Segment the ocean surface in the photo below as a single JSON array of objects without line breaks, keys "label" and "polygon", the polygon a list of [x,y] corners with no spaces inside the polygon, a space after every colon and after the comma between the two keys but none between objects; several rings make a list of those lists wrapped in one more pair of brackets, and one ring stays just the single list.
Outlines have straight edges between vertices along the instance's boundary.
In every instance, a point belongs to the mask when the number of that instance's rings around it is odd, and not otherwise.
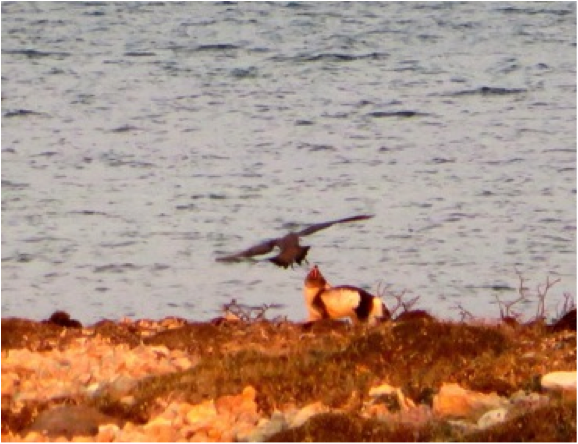
[{"label": "ocean surface", "polygon": [[357,285],[382,296],[390,308],[404,291],[404,301],[419,297],[414,306],[446,319],[460,319],[466,312],[481,318],[499,318],[501,304],[518,298],[521,278],[528,301],[509,307],[526,320],[534,316],[547,279],[546,315],[553,318],[566,298],[576,299],[576,3],[572,2],[153,2],[2,2],[2,296],[2,315],[44,319],[56,310],[65,310],[85,324],[103,319],[180,317],[202,321],[219,316],[222,305],[234,299],[248,306],[275,305],[266,314],[300,321],[307,316],[301,289],[308,265],[283,270],[266,261],[229,264],[214,262],[218,255],[235,252],[309,224],[361,214],[374,214],[371,220],[334,226],[302,239],[310,248],[309,263],[318,265],[330,283]]}]

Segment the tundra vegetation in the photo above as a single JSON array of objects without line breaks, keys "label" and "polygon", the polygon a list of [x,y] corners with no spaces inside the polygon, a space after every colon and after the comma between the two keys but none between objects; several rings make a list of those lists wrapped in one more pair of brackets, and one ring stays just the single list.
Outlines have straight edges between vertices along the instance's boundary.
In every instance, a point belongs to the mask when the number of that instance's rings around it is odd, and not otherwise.
[{"label": "tundra vegetation", "polygon": [[[247,308],[233,301],[224,308],[228,316],[202,323],[177,319],[158,321],[101,321],[91,327],[65,326],[66,316],[56,316],[50,321],[38,322],[13,318],[2,318],[2,432],[3,440],[22,440],[40,413],[59,405],[86,406],[115,419],[119,428],[127,424],[145,425],[170,403],[187,403],[193,405],[242,393],[250,386],[254,388],[256,409],[263,418],[271,418],[275,413],[319,403],[326,409],[298,426],[283,428],[263,438],[275,441],[576,441],[576,391],[548,393],[548,401],[530,409],[522,410],[491,427],[477,429],[464,427],[449,417],[433,414],[432,406],[442,386],[453,383],[471,391],[511,398],[522,393],[544,395],[540,377],[552,371],[576,371],[576,310],[572,296],[565,295],[559,312],[547,320],[544,301],[555,282],[548,280],[531,292],[521,276],[518,294],[514,300],[497,300],[501,319],[492,322],[480,319],[458,304],[461,321],[439,320],[419,308],[419,298],[381,288],[377,292],[391,310],[393,319],[374,326],[354,325],[335,320],[324,320],[308,324],[293,323],[283,318],[268,318],[269,306]],[[38,354],[68,350],[83,338],[97,338],[112,347],[123,345],[127,350],[149,347],[181,353],[194,363],[179,370],[140,377],[119,395],[109,390],[79,391],[61,396],[18,399],[18,391],[5,389],[5,359],[15,350],[24,348]],[[397,388],[412,404],[409,410],[402,405],[399,397],[383,395],[377,401],[369,395],[371,390],[382,384]],[[377,406],[386,413],[423,412],[414,420],[386,420],[385,416],[367,414]],[[536,316],[524,321],[515,306],[529,301],[537,303]]]}]

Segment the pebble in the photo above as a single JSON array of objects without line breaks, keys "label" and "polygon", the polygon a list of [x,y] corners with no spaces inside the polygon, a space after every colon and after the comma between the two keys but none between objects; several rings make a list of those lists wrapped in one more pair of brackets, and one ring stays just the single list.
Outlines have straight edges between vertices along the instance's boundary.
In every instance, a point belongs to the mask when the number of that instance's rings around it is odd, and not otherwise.
[{"label": "pebble", "polygon": [[2,360],[2,394],[16,397],[20,400],[33,399],[44,401],[61,397],[74,397],[85,393],[95,397],[103,393],[99,391],[108,387],[115,396],[119,398],[127,394],[139,379],[155,375],[165,374],[192,367],[199,358],[187,355],[181,350],[170,351],[166,346],[151,346],[141,345],[131,349],[125,344],[112,346],[99,336],[82,338],[63,350],[54,349],[46,352],[35,352],[25,349],[11,349]]},{"label": "pebble", "polygon": [[[146,424],[120,423],[91,407],[64,405],[53,407],[40,413],[29,429],[18,435],[9,435],[7,440],[44,441],[95,441],[99,442],[122,441],[184,441],[259,442],[289,428],[300,427],[314,416],[322,413],[339,410],[330,408],[321,402],[274,411],[270,417],[265,416],[256,403],[257,391],[253,386],[246,386],[240,393],[223,396],[196,404],[172,400],[160,399],[155,413]],[[25,349],[13,349],[2,353],[2,407],[16,411],[24,405],[24,401],[44,402],[59,397],[70,397],[78,401],[106,396],[129,406],[136,402],[133,390],[142,378],[189,369],[197,364],[200,358],[182,350],[171,350],[165,346],[153,346],[142,344],[132,348],[125,344],[111,345],[108,339],[97,336],[81,337],[66,348],[35,352]],[[434,419],[434,414],[449,424],[471,431],[491,427],[519,413],[546,404],[550,398],[547,394],[518,392],[507,399],[493,393],[488,394],[467,390],[456,384],[444,383],[434,398],[433,408],[423,404],[417,405],[397,387],[384,383],[369,389],[370,402],[364,404],[361,415],[385,422],[399,422],[419,427]],[[541,378],[542,388],[576,390],[576,372],[549,372]],[[383,399],[388,396],[399,402],[400,410],[393,412],[389,410]],[[177,328],[183,322],[177,319],[168,328]],[[154,323],[146,326],[154,332],[157,327]],[[364,395],[358,393],[360,406]]]},{"label": "pebble", "polygon": [[[409,398],[405,396],[400,388],[396,388],[386,383],[376,387],[372,387],[369,391],[369,396],[373,398],[373,404],[380,402],[387,402],[388,398],[396,401],[402,411],[408,411],[416,407],[415,403]],[[368,410],[368,414],[375,416],[387,416],[388,409],[384,406],[385,411],[381,413],[380,409],[374,406]]]},{"label": "pebble", "polygon": [[208,427],[211,423],[217,416],[217,412],[215,406],[214,400],[210,400],[193,406],[186,415],[187,422],[192,426],[194,430],[198,430],[204,427]]},{"label": "pebble", "polygon": [[541,384],[542,388],[552,390],[569,390],[576,391],[577,385],[577,371],[556,371],[544,375],[541,380]]},{"label": "pebble", "polygon": [[103,414],[95,408],[84,406],[78,406],[64,405],[45,410],[40,413],[29,428],[29,431],[38,432],[51,437],[64,436],[68,438],[78,435],[87,435],[94,436],[99,433],[99,426],[103,424],[117,423],[116,419]]},{"label": "pebble", "polygon": [[497,409],[491,410],[482,415],[482,417],[478,420],[477,425],[480,429],[484,429],[488,428],[505,421],[508,413],[508,410],[504,408],[499,408]]},{"label": "pebble", "polygon": [[165,419],[161,418],[156,418],[149,422],[142,427],[147,436],[150,437],[151,441],[158,442],[171,442],[175,440],[176,436],[176,432],[171,422]]},{"label": "pebble", "polygon": [[472,418],[477,419],[487,411],[508,405],[508,400],[497,395],[496,393],[486,394],[465,389],[458,384],[452,383],[444,383],[433,400],[433,410],[436,415],[443,417]]},{"label": "pebble", "polygon": [[250,430],[248,434],[244,435],[237,433],[236,437],[238,441],[253,442],[262,442],[266,440],[271,436],[288,428],[288,424],[284,414],[276,409],[273,413],[270,419],[262,418],[252,430]]},{"label": "pebble", "polygon": [[510,403],[514,406],[518,406],[525,409],[533,409],[547,404],[549,397],[535,392],[527,393],[523,390],[519,390],[510,397]]},{"label": "pebble", "polygon": [[376,387],[372,387],[369,391],[369,396],[372,397],[377,397],[386,395],[390,395],[396,393],[397,390],[398,389],[386,383],[380,385]]},{"label": "pebble", "polygon": [[98,442],[110,442],[115,441],[120,429],[117,425],[113,424],[108,424],[104,425],[101,425],[98,430]]},{"label": "pebble", "polygon": [[289,422],[289,427],[292,428],[299,427],[309,420],[313,416],[322,413],[328,412],[330,409],[320,402],[316,402],[306,406],[301,409],[294,415],[293,414]]}]

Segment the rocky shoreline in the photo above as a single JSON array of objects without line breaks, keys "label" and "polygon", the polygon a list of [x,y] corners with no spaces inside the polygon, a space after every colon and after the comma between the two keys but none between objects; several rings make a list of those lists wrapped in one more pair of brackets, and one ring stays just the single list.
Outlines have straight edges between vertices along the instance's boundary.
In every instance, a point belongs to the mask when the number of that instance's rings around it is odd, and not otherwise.
[{"label": "rocky shoreline", "polygon": [[420,311],[374,326],[352,326],[336,321],[322,321],[312,324],[259,320],[246,322],[221,319],[201,324],[182,319],[102,321],[86,328],[62,314],[43,322],[14,318],[2,318],[2,441],[336,441],[424,441],[441,440],[464,441],[576,441],[576,321],[554,326],[505,322],[494,325],[440,321]]}]

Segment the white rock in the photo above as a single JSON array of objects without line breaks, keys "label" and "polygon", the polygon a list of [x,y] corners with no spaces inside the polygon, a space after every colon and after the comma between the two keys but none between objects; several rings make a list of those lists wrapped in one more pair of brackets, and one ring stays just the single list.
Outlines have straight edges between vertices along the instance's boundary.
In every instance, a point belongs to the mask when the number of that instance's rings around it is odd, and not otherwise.
[{"label": "white rock", "polygon": [[128,395],[121,397],[119,400],[120,403],[125,405],[126,406],[134,406],[136,403],[136,399],[134,396],[130,395]]},{"label": "white rock", "polygon": [[215,405],[213,400],[209,400],[196,405],[193,405],[190,409],[186,414],[186,417],[189,424],[196,430],[203,428],[212,423],[218,415]]},{"label": "white rock", "polygon": [[145,431],[158,426],[166,426],[171,427],[172,425],[171,421],[165,418],[160,417],[156,417],[144,425],[143,428]]},{"label": "white rock", "polygon": [[471,423],[464,420],[448,420],[447,423],[453,427],[460,430],[464,433],[471,433],[475,432],[479,430],[477,426]]},{"label": "white rock", "polygon": [[389,384],[386,383],[376,387],[372,387],[369,392],[369,396],[374,397],[385,396],[390,395],[394,393],[396,393],[397,389]]},{"label": "white rock", "polygon": [[294,428],[299,427],[309,420],[312,416],[329,411],[328,407],[327,407],[320,402],[315,402],[304,407],[297,412],[290,420],[289,427]]},{"label": "white rock", "polygon": [[543,389],[549,389],[576,390],[577,386],[577,371],[555,371],[547,374],[543,376],[541,380],[541,385]]},{"label": "white rock", "polygon": [[120,430],[118,426],[114,424],[105,424],[99,426],[98,433],[98,441],[103,442],[110,442],[115,441],[118,435]]},{"label": "white rock", "polygon": [[448,416],[462,418],[480,418],[485,412],[507,406],[509,402],[506,398],[502,398],[495,393],[486,394],[465,389],[458,384],[452,383],[444,383],[433,400],[433,409],[434,413],[440,416]]},{"label": "white rock", "polygon": [[271,436],[287,428],[287,423],[283,413],[276,411],[272,415],[270,421],[264,418],[260,420],[255,429],[244,439],[239,439],[243,437],[237,436],[240,442],[241,440],[251,442],[264,442]]},{"label": "white rock", "polygon": [[523,390],[519,390],[510,397],[510,403],[513,405],[520,405],[526,408],[533,408],[545,404],[549,403],[549,397],[546,395],[542,395],[538,393],[534,392],[526,394]]},{"label": "white rock", "polygon": [[480,429],[484,429],[488,428],[505,421],[507,416],[508,410],[504,408],[500,408],[492,410],[487,412],[478,420],[477,424]]}]

